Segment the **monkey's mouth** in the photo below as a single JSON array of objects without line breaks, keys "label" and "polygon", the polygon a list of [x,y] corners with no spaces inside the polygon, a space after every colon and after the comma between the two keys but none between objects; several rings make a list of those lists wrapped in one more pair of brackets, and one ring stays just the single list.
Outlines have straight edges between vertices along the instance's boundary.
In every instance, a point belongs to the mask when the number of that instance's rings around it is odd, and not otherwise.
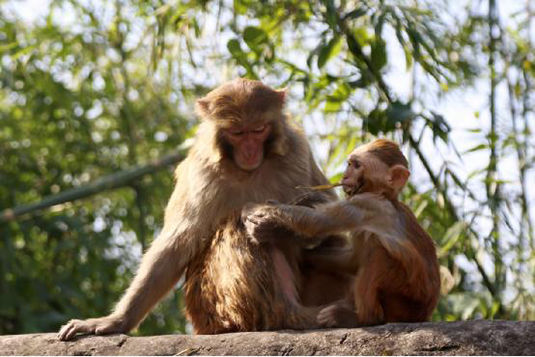
[{"label": "monkey's mouth", "polygon": [[344,186],[344,191],[348,197],[350,197],[360,193],[364,185],[364,181],[362,179],[357,185],[353,186]]}]

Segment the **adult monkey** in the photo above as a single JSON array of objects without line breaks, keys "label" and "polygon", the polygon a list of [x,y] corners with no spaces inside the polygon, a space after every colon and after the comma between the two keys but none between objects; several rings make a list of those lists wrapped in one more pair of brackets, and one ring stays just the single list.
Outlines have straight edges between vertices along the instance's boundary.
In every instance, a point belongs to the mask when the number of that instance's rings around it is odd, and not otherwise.
[{"label": "adult monkey", "polygon": [[[70,340],[79,333],[100,334],[127,332],[136,327],[153,307],[174,285],[186,270],[186,309],[197,333],[211,333],[273,329],[315,327],[317,309],[302,307],[298,294],[301,288],[299,269],[299,250],[283,245],[258,246],[250,243],[239,217],[243,206],[249,202],[264,202],[270,198],[287,203],[303,193],[294,187],[301,185],[318,185],[328,183],[314,161],[304,134],[289,123],[282,111],[286,92],[272,89],[258,81],[236,79],[220,86],[198,101],[196,106],[197,112],[202,119],[194,144],[184,161],[177,166],[175,187],[167,206],[162,231],[145,254],[134,280],[111,314],[104,317],[82,320],[71,320],[59,330],[58,337],[63,340]],[[334,199],[334,193],[328,192],[320,200]]]}]

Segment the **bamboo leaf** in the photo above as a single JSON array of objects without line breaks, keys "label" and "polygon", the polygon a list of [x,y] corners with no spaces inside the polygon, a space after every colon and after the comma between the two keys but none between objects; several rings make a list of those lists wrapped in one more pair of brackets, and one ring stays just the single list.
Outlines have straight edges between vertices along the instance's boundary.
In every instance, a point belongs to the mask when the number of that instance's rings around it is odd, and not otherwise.
[{"label": "bamboo leaf", "polygon": [[337,36],[332,39],[324,46],[320,49],[317,64],[319,69],[323,68],[326,63],[340,52],[342,42],[341,41],[341,37]]}]

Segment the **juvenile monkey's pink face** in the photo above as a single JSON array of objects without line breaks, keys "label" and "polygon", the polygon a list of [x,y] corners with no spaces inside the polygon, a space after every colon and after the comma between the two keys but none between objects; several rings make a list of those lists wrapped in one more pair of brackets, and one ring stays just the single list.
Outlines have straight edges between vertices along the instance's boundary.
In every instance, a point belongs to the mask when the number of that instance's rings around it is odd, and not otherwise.
[{"label": "juvenile monkey's pink face", "polygon": [[365,184],[384,182],[385,179],[388,173],[388,166],[368,152],[366,145],[364,145],[356,149],[349,155],[346,169],[343,176],[342,183],[344,192],[349,196],[352,196],[359,193],[365,192],[370,186]]},{"label": "juvenile monkey's pink face", "polygon": [[353,152],[349,157],[347,163],[347,167],[344,173],[342,181],[343,189],[347,196],[352,196],[358,193],[363,186],[364,168],[362,160],[357,153]]},{"label": "juvenile monkey's pink face", "polygon": [[252,126],[235,126],[224,130],[224,136],[233,149],[233,159],[237,166],[243,170],[252,171],[256,169],[262,164],[264,157],[264,152],[265,142],[269,136],[272,129],[270,123],[264,123],[264,124]]}]

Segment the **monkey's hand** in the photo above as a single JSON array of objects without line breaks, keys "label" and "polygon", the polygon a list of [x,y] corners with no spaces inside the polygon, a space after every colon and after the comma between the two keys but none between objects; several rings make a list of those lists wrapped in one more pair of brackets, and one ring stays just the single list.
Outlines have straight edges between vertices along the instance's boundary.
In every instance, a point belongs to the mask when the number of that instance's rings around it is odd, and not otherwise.
[{"label": "monkey's hand", "polygon": [[116,333],[127,333],[130,329],[126,325],[123,319],[116,316],[111,315],[105,317],[82,320],[75,319],[71,320],[66,324],[62,326],[58,334],[58,339],[65,341],[73,339],[78,334],[93,334],[100,335]]},{"label": "monkey's hand", "polygon": [[278,236],[284,234],[285,228],[281,223],[280,212],[276,205],[247,205],[242,212],[242,219],[248,235],[252,242],[257,244],[262,243],[274,242]]}]

